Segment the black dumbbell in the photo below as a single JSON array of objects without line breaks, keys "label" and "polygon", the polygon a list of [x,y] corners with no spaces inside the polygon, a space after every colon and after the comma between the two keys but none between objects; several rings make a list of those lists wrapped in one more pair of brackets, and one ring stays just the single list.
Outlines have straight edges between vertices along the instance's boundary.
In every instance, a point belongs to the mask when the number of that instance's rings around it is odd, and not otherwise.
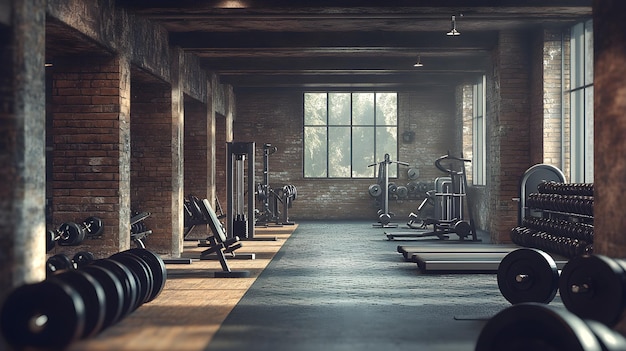
[{"label": "black dumbbell", "polygon": [[102,220],[99,217],[91,216],[85,219],[82,223],[68,222],[62,223],[57,230],[48,230],[46,233],[46,250],[49,251],[53,249],[57,242],[62,246],[75,246],[80,244],[86,237],[97,236],[101,234],[104,228]]},{"label": "black dumbbell", "polygon": [[62,271],[75,269],[80,268],[90,263],[95,259],[93,253],[86,251],[80,251],[75,254],[71,259],[67,255],[62,253],[54,255],[47,259],[46,264],[46,270],[47,276],[58,273]]},{"label": "black dumbbell", "polygon": [[501,293],[506,300],[513,304],[517,304],[527,302],[548,303],[552,301],[556,295],[559,285],[559,273],[556,263],[552,257],[546,253],[540,250],[531,248],[522,248],[513,251],[506,255],[502,260],[499,265],[497,273],[497,282]]},{"label": "black dumbbell", "polygon": [[626,350],[626,339],[619,333],[598,322],[584,320],[566,310],[546,305],[534,303],[524,303],[509,307],[498,313],[487,322],[481,331],[475,347],[475,351],[494,351],[509,350],[513,351],[532,350],[578,351],[599,351]]}]

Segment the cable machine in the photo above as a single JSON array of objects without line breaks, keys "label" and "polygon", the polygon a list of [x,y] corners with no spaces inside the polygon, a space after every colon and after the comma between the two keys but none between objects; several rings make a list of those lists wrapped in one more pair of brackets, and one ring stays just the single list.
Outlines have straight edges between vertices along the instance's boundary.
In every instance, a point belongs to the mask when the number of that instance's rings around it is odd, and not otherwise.
[{"label": "cable machine", "polygon": [[[228,237],[232,238],[236,236],[243,240],[250,239],[254,239],[254,215],[255,211],[254,196],[255,192],[254,187],[255,142],[227,142],[227,193],[228,199],[227,216],[228,226],[227,224]],[[246,159],[247,157],[247,176],[246,174]],[[247,192],[247,207],[245,200]]]}]

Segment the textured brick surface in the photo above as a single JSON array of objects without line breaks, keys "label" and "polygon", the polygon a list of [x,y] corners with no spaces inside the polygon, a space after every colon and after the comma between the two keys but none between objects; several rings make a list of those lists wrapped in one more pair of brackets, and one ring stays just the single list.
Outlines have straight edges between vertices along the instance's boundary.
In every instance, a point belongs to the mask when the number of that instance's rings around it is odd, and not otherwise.
[{"label": "textured brick surface", "polygon": [[128,167],[128,158],[124,156],[128,149],[127,141],[128,125],[122,122],[125,108],[125,88],[120,61],[114,59],[93,56],[56,59],[52,74],[51,108],[52,118],[52,128],[49,132],[53,143],[52,164],[52,185],[53,223],[55,227],[66,221],[82,222],[87,216],[98,215],[106,225],[102,240],[85,241],[81,249],[89,249],[99,256],[110,254],[120,249],[119,221],[121,213],[128,213],[120,206],[121,199],[128,198],[128,174],[124,172]]},{"label": "textured brick surface", "polygon": [[[298,197],[290,211],[290,217],[297,219],[314,219],[377,218],[374,202],[367,192],[368,186],[375,183],[375,179],[303,179],[303,91],[238,91],[237,100],[237,119],[235,123],[235,140],[256,141],[257,184],[262,182],[263,157],[262,148],[263,143],[270,143],[278,148],[277,152],[270,156],[270,183],[274,188],[287,184],[295,184],[298,190]],[[398,159],[418,168],[420,172],[420,181],[432,181],[443,174],[434,167],[433,163],[436,158],[450,151],[460,152],[460,141],[456,138],[460,133],[455,131],[455,112],[454,108],[455,94],[453,89],[433,89],[411,92],[400,92],[398,96],[399,115],[398,130],[400,136],[406,129],[415,132],[415,140],[411,143],[398,142]],[[421,199],[400,201],[390,200],[390,211],[395,213],[397,222],[405,222],[410,212],[415,210]],[[398,179],[391,179],[399,185],[405,185],[408,181],[405,167],[400,167]]]},{"label": "textured brick surface", "polygon": [[144,83],[138,82],[132,86],[131,123],[131,208],[135,211],[147,211],[153,215],[145,221],[147,226],[154,232],[148,239],[149,247],[157,251],[169,252],[171,246],[172,220],[172,187],[173,165],[172,138],[173,123],[171,101],[171,90],[169,85],[156,82]]}]

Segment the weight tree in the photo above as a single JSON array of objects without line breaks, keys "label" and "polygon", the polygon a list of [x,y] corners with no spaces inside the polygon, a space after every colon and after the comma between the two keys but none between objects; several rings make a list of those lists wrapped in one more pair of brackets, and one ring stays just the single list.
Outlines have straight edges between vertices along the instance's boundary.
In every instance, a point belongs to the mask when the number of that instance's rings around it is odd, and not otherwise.
[{"label": "weight tree", "polygon": [[394,214],[389,211],[388,199],[389,195],[389,183],[388,166],[393,163],[406,166],[410,166],[408,163],[399,161],[392,161],[390,156],[387,152],[384,156],[384,160],[367,166],[370,167],[378,165],[379,167],[379,171],[378,178],[384,183],[380,185],[382,189],[381,198],[382,196],[382,208],[378,212],[378,223],[373,224],[374,227],[391,228],[395,228],[399,225],[390,222]]},{"label": "weight tree", "polygon": [[[254,164],[255,142],[227,142],[227,194],[228,198],[227,217],[227,233],[229,238],[238,237],[244,240],[254,238],[254,215],[255,211],[254,196]],[[244,176],[246,155],[247,157],[247,177]],[[247,202],[247,213],[244,199],[246,191],[248,195]],[[243,188],[247,185],[247,190]]]}]

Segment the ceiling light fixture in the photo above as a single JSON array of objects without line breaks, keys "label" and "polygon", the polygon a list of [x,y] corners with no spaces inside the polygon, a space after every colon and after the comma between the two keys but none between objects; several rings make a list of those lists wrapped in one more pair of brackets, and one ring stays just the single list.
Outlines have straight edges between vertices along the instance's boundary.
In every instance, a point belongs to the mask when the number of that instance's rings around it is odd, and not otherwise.
[{"label": "ceiling light fixture", "polygon": [[418,58],[417,62],[412,66],[417,67],[421,67],[424,65],[421,62],[421,58],[422,57],[418,56]]},{"label": "ceiling light fixture", "polygon": [[454,15],[452,15],[451,22],[451,30],[445,34],[448,36],[458,36],[461,34],[456,28],[456,16]]}]

